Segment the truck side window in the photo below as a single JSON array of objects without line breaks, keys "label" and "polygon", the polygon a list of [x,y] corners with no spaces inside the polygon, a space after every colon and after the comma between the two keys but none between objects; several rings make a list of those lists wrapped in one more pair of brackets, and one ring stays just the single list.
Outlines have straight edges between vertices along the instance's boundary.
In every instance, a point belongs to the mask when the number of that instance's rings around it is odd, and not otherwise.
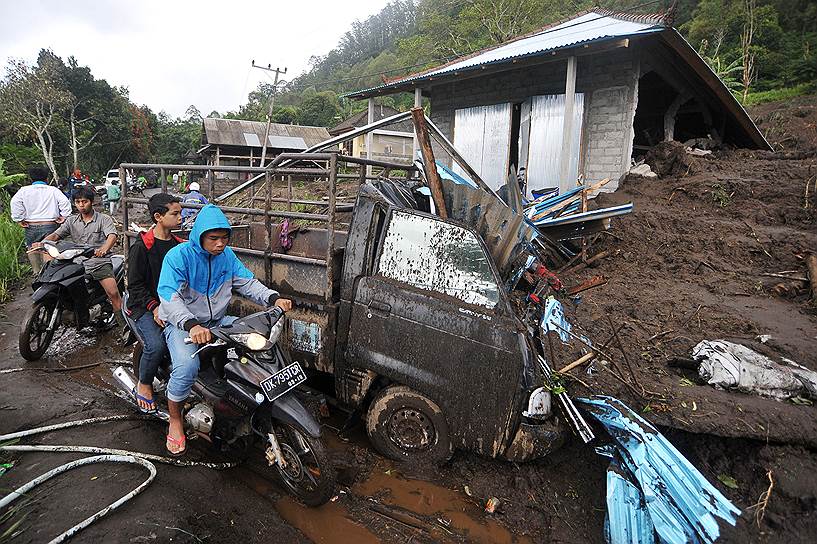
[{"label": "truck side window", "polygon": [[378,274],[426,290],[434,291],[460,299],[465,303],[492,308],[499,302],[499,291],[486,254],[475,235],[465,229],[430,218],[395,210],[392,215],[384,241],[378,265]]}]

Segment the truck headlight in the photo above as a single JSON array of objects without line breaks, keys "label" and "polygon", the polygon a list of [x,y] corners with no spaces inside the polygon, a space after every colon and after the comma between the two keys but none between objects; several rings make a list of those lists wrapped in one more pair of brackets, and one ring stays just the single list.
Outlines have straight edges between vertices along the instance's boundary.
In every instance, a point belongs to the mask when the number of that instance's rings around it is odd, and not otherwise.
[{"label": "truck headlight", "polygon": [[539,387],[531,392],[529,397],[527,410],[523,411],[523,416],[533,419],[542,420],[548,419],[552,415],[551,397],[551,393],[546,387]]}]

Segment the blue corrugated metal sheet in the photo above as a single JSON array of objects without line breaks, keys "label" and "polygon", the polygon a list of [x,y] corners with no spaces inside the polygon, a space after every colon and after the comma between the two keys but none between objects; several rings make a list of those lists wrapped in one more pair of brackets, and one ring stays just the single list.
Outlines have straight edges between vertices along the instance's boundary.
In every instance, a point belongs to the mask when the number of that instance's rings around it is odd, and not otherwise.
[{"label": "blue corrugated metal sheet", "polygon": [[590,42],[630,37],[664,30],[668,27],[663,25],[629,21],[602,13],[590,12],[530,36],[525,37],[430,71],[410,76],[382,85],[353,93],[358,94],[399,85],[409,82],[427,79],[491,64],[537,55],[547,52]]},{"label": "blue corrugated metal sheet", "polygon": [[[616,456],[629,480],[640,489],[640,497],[635,496],[633,488],[620,487],[621,481],[614,479],[615,487],[607,492],[620,493],[619,500],[636,501],[644,506],[662,544],[713,544],[721,534],[718,519],[735,526],[740,511],[719,491],[654,427],[619,400],[612,397],[595,396],[576,400],[605,427],[614,442]],[[616,503],[608,513],[610,517],[610,529],[630,527],[636,530],[633,534],[624,530],[609,533],[611,537],[618,536],[618,540],[610,540],[610,544],[631,543],[633,535],[647,530],[641,513],[637,510],[635,501],[627,504]]]}]

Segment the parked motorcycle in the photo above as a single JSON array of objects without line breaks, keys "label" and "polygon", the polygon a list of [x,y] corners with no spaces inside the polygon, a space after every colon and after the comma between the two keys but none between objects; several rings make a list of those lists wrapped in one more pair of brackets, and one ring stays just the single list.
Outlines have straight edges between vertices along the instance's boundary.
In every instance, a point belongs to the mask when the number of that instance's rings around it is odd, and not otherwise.
[{"label": "parked motorcycle", "polygon": [[[92,256],[96,248],[64,241],[43,241],[43,248],[53,259],[45,264],[33,283],[32,307],[26,314],[19,336],[18,343],[20,354],[29,361],[40,359],[48,348],[56,331],[61,324],[75,324],[78,329],[93,325],[104,330],[115,323],[112,306],[100,283],[86,274],[83,261]],[[114,273],[120,292],[124,292],[124,256],[112,255]]]},{"label": "parked motorcycle", "polygon": [[[214,341],[200,347],[200,370],[185,408],[184,419],[187,432],[198,433],[214,443],[240,450],[261,444],[269,467],[273,466],[288,492],[310,506],[325,504],[334,494],[337,480],[323,444],[319,424],[294,393],[296,387],[306,381],[306,374],[298,362],[292,362],[280,347],[278,341],[284,326],[283,310],[276,307],[237,320],[232,325],[210,328]],[[141,350],[136,348],[134,355],[134,374],[121,366],[114,369],[114,376],[124,391],[132,397],[137,383]],[[160,365],[154,385],[155,398],[163,398],[172,365],[168,358]],[[138,337],[133,321],[125,311],[126,319],[134,335]],[[168,414],[158,409],[154,414],[161,419],[168,420]]]}]

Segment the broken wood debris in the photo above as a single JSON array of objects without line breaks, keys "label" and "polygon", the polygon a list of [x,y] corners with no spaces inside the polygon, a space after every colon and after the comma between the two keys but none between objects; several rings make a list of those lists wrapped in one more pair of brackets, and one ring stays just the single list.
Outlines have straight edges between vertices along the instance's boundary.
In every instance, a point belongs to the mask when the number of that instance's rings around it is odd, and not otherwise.
[{"label": "broken wood debris", "polygon": [[568,296],[572,296],[587,290],[606,284],[609,281],[603,276],[596,276],[584,281],[579,284],[572,287],[567,290],[566,293]]},{"label": "broken wood debris", "polygon": [[806,264],[808,268],[808,275],[810,283],[811,289],[812,303],[817,306],[817,255],[813,254],[809,254],[806,258]]}]

